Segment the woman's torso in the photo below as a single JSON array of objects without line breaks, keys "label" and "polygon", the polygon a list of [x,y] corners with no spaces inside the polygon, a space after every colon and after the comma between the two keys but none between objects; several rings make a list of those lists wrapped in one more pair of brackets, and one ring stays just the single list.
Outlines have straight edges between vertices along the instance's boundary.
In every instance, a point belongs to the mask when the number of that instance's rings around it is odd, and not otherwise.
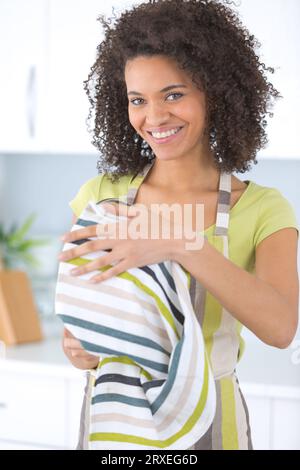
[{"label": "woman's torso", "polygon": [[[245,448],[251,447],[248,441],[248,436],[250,432],[246,406],[242,404],[241,394],[235,378],[234,371],[239,343],[238,330],[233,318],[231,322],[230,333],[224,336],[220,319],[227,315],[219,306],[212,304],[209,294],[202,293],[200,284],[194,278],[193,283],[193,303],[198,320],[203,329],[204,338],[208,353],[209,360],[213,359],[211,365],[216,368],[216,383],[218,408],[214,422],[205,437],[195,444],[194,449]],[[128,186],[127,199],[130,204],[143,204],[149,207],[152,204],[194,204],[201,202],[204,206],[204,228],[212,227],[216,222],[218,211],[223,210],[225,206],[220,207],[221,181],[215,190],[209,191],[189,191],[181,192],[176,189],[172,191],[160,190],[144,178],[135,184],[133,179]],[[231,175],[228,183],[227,178],[223,179],[223,183],[227,181],[225,185],[227,195],[230,195],[230,209],[237,203],[247,188],[246,184]],[[220,371],[219,362],[215,362],[216,351],[220,343],[219,336],[223,347],[229,349],[227,358]],[[212,233],[209,238],[216,248],[223,252],[223,243],[227,244],[227,236],[218,236]],[[229,328],[224,323],[226,332]],[[198,301],[200,292],[202,300]],[[228,211],[229,205],[225,204]],[[119,195],[117,190],[115,196]],[[234,346],[232,341],[234,335]]]}]

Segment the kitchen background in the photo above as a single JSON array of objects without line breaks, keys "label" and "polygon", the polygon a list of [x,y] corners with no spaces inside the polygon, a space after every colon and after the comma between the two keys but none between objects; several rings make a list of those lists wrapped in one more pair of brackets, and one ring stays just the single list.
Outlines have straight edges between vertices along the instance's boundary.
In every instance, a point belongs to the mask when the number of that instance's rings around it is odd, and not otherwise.
[{"label": "kitchen background", "polygon": [[[57,265],[57,255],[61,248],[59,236],[70,228],[72,215],[68,203],[86,180],[96,175],[97,153],[91,144],[92,136],[87,132],[85,120],[88,113],[88,102],[82,83],[86,78],[95,55],[96,47],[102,37],[100,25],[96,20],[100,13],[110,14],[113,5],[116,13],[133,3],[128,1],[72,0],[0,0],[0,222],[9,227],[14,222],[20,225],[30,214],[35,213],[36,218],[29,232],[30,238],[47,238],[50,243],[34,250],[41,267],[27,270],[44,335],[43,341],[0,348],[0,445],[0,449],[75,448],[85,373],[71,366],[61,351],[61,326],[54,317],[53,304]],[[259,163],[249,173],[235,175],[244,180],[249,179],[259,184],[279,189],[293,206],[298,220],[300,220],[300,146],[299,142],[300,102],[299,80],[300,68],[300,2],[296,0],[242,0],[235,6],[242,20],[262,44],[259,54],[267,65],[275,68],[275,74],[268,77],[284,97],[274,106],[274,119],[268,119],[269,145],[257,155]],[[245,328],[246,350],[238,371],[241,386],[249,406],[255,449],[300,449],[300,327],[293,343],[285,350],[274,349],[264,344]]]}]

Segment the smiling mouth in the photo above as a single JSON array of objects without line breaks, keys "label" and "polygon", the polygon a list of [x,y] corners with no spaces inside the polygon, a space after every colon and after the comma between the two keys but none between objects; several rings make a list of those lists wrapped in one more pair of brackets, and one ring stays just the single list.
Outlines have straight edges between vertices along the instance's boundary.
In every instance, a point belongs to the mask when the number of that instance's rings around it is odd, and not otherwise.
[{"label": "smiling mouth", "polygon": [[162,133],[152,133],[148,131],[147,132],[155,142],[160,143],[164,143],[169,141],[175,139],[184,127],[185,126],[180,126],[182,127],[174,128],[170,134],[170,132]]}]

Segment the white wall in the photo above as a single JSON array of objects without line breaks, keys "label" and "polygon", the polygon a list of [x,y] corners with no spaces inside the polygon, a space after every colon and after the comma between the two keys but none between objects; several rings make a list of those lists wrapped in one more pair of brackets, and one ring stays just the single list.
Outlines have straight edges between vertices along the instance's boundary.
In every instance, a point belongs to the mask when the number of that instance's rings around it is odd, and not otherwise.
[{"label": "white wall", "polygon": [[272,67],[276,70],[274,74],[268,74],[269,79],[284,98],[278,100],[274,108],[274,118],[269,120],[268,132],[270,143],[267,148],[259,154],[274,157],[280,156],[287,157],[300,157],[300,143],[298,138],[300,117],[300,0],[240,0],[240,5],[237,9],[243,22],[253,35],[254,34],[261,44],[259,54],[268,67]]}]

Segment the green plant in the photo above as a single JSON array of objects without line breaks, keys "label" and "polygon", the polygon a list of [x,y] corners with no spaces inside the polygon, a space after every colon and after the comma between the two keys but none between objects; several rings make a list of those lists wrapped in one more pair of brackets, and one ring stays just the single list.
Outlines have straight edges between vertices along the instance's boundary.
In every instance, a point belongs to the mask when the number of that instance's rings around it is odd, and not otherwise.
[{"label": "green plant", "polygon": [[47,239],[25,239],[26,235],[33,223],[36,217],[36,213],[34,213],[28,217],[19,228],[15,222],[9,230],[4,229],[4,223],[0,222],[0,269],[13,269],[23,263],[23,265],[35,268],[39,267],[40,263],[35,256],[34,256],[29,252],[35,247],[47,245],[50,241]]}]

